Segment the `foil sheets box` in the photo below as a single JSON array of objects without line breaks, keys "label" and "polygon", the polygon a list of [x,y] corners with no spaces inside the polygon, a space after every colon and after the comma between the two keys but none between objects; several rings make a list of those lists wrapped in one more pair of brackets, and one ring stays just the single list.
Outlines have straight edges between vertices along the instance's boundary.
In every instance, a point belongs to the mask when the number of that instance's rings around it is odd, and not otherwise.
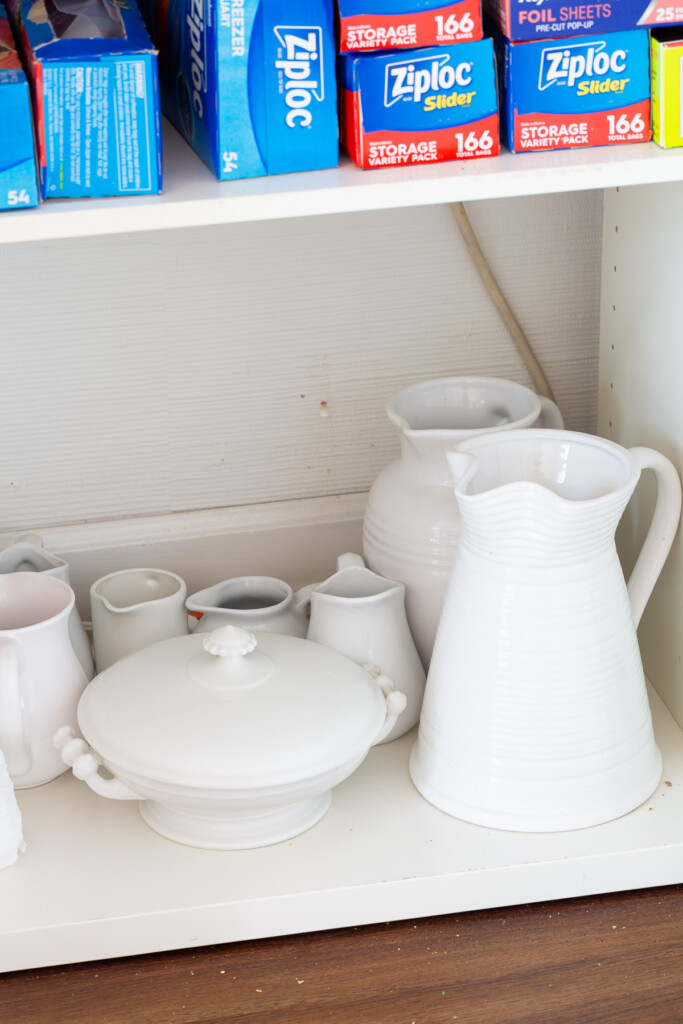
[{"label": "foil sheets box", "polygon": [[157,56],[134,0],[7,0],[31,85],[38,150],[41,194],[44,198],[156,194],[161,189],[161,135]]},{"label": "foil sheets box", "polygon": [[38,185],[29,86],[16,50],[9,21],[4,9],[0,4],[0,210],[36,206],[38,202]]},{"label": "foil sheets box", "polygon": [[342,111],[342,134],[345,147],[358,167],[367,168],[433,163],[441,161],[493,156],[499,152],[499,124],[493,43],[489,38],[474,42],[404,51],[358,55],[347,54],[341,58],[343,90]]},{"label": "foil sheets box", "polygon": [[151,32],[159,45],[163,111],[220,180],[332,167],[338,165],[339,149],[335,63],[336,55],[332,0],[299,0],[294,4],[285,0],[157,0],[152,16]]},{"label": "foil sheets box", "polygon": [[502,94],[501,117],[504,143],[514,152],[560,149],[645,141],[651,139],[649,45],[647,29],[634,31],[581,37],[560,41],[535,41],[515,44],[501,37],[497,39]]},{"label": "foil sheets box", "polygon": [[652,82],[652,116],[653,140],[663,148],[673,148],[683,146],[683,33],[674,29],[652,32],[651,39]]},{"label": "foil sheets box", "polygon": [[558,37],[632,30],[640,27],[650,29],[659,26],[683,23],[683,0],[672,3],[667,0],[588,0],[491,0],[483,0],[484,12],[508,39],[515,41],[538,39],[553,39]]},{"label": "foil sheets box", "polygon": [[430,46],[477,40],[482,38],[481,0],[459,0],[455,3],[447,3],[442,0],[337,0],[339,27],[339,47],[341,52],[361,52],[397,48]]}]

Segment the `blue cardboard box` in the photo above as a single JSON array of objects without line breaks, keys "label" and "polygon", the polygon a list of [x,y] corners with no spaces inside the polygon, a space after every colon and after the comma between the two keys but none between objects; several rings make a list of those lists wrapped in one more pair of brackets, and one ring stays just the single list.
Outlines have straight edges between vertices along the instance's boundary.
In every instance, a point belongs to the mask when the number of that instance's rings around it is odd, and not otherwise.
[{"label": "blue cardboard box", "polygon": [[584,0],[483,0],[484,12],[506,37],[514,42],[541,39],[551,40],[570,36],[632,30],[640,27],[652,28],[683,23],[683,0]]},{"label": "blue cardboard box", "polygon": [[341,58],[343,88],[342,131],[345,146],[357,166],[364,169],[388,166],[400,166],[493,156],[499,152],[499,119],[493,44],[489,38],[473,42],[382,53],[346,54]]},{"label": "blue cardboard box", "polygon": [[648,31],[643,29],[626,32],[584,36],[565,40],[513,43],[501,37],[497,38],[502,93],[501,120],[504,141],[511,151],[520,152],[646,141],[650,139],[650,80]]},{"label": "blue cardboard box", "polygon": [[283,0],[156,0],[152,32],[159,47],[163,111],[218,178],[224,180],[337,166],[339,154],[332,0],[299,0],[296,4]]},{"label": "blue cardboard box", "polygon": [[138,10],[132,0],[6,0],[30,80],[37,139],[41,196],[45,198],[156,194],[162,189],[161,134],[157,55]]},{"label": "blue cardboard box", "polygon": [[9,21],[4,8],[0,4],[0,210],[36,206],[38,202],[38,185],[29,87],[16,50]]}]

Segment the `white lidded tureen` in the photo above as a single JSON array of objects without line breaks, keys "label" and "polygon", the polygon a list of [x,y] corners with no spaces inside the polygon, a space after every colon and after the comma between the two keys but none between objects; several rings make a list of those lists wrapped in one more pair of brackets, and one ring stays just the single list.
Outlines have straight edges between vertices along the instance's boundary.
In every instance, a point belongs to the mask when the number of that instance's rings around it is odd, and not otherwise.
[{"label": "white lidded tureen", "polygon": [[[57,733],[55,743],[75,774],[99,794],[112,798],[139,800],[142,818],[161,835],[187,845],[217,849],[242,849],[272,844],[299,834],[314,825],[329,808],[332,787],[350,775],[365,758],[370,748],[390,732],[407,699],[371,666],[361,667],[337,652],[315,643],[290,636],[262,633],[257,636],[229,624],[206,634],[177,637],[154,644],[115,663],[90,682],[78,704],[78,725],[85,739],[77,738],[68,726]],[[99,771],[101,765],[114,777],[108,778]]]}]

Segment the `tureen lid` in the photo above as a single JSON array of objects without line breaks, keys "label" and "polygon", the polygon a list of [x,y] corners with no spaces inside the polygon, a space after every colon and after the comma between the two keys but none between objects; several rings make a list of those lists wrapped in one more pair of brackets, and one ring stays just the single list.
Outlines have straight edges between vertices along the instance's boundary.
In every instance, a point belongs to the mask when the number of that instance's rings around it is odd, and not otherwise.
[{"label": "tureen lid", "polygon": [[379,733],[386,715],[386,702],[377,683],[366,670],[337,652],[316,643],[294,637],[262,632],[257,636],[231,624],[209,633],[172,638],[147,647],[115,663],[95,678],[84,691],[77,710],[80,731],[106,764],[126,773],[171,784],[234,789],[275,786],[319,775],[363,756]]}]

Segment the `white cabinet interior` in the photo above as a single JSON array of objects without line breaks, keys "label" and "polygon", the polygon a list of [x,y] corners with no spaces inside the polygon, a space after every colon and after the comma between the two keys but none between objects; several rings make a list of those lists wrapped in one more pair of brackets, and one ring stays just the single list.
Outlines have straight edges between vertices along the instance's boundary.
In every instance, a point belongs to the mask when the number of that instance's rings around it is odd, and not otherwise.
[{"label": "white cabinet interior", "polygon": [[[258,506],[274,522],[273,503],[299,502],[282,506],[283,523],[313,515],[309,499],[341,499],[348,521],[358,521],[362,495],[398,448],[383,408],[392,393],[414,381],[461,373],[492,374],[530,383],[529,376],[472,266],[448,205],[0,246],[0,267],[5,293],[14,297],[4,310],[2,434],[4,453],[0,475],[0,543],[29,528],[40,531],[73,562],[82,612],[87,616],[86,585],[122,561],[106,564],[112,547],[143,532],[150,544],[144,557],[188,576],[192,590],[242,572],[285,574],[296,585],[331,569],[338,551],[332,536],[300,565],[301,551],[292,552],[292,565],[268,544],[246,554],[241,548],[203,561],[177,550],[154,551],[153,538],[188,530],[187,512],[200,524],[232,523],[239,510]],[[570,428],[594,430],[597,422],[598,348],[602,191],[591,191],[471,203],[468,211],[491,265],[537,352]],[[82,560],[81,547],[102,546],[100,557]],[[127,551],[128,564],[140,564],[141,552]]]}]

